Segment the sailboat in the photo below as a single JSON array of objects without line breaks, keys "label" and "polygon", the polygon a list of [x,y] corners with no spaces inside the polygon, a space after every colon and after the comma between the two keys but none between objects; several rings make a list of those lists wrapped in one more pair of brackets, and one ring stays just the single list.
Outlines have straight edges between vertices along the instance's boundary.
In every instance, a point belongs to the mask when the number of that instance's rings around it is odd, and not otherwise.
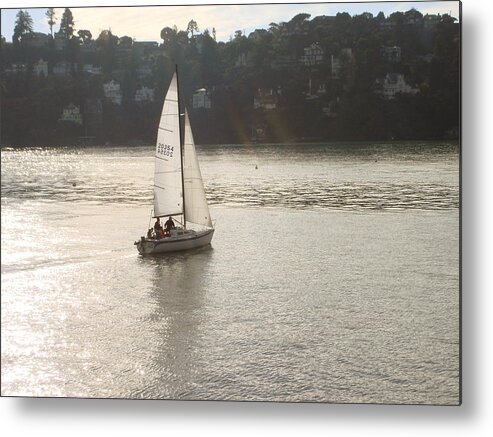
[{"label": "sailboat", "polygon": [[169,217],[168,222],[173,224],[164,231],[157,226],[149,229],[146,236],[142,236],[135,244],[140,254],[149,255],[193,249],[209,245],[214,234],[214,230],[205,193],[188,114],[185,107],[183,115],[180,110],[178,73],[176,68],[166,95],[160,120],[155,151],[154,188],[154,201],[152,217],[157,221],[162,217]]}]

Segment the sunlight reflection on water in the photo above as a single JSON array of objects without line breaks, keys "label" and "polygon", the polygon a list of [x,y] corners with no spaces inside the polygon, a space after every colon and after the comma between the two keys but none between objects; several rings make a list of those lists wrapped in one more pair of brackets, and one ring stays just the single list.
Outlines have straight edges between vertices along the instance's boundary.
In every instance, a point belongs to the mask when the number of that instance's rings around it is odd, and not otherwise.
[{"label": "sunlight reflection on water", "polygon": [[212,247],[194,252],[147,259],[139,257],[132,243],[146,230],[152,198],[152,148],[2,150],[2,395],[101,397],[457,404],[459,389],[459,287],[458,156],[455,146],[414,144],[394,147],[384,144],[343,150],[326,146],[217,146],[198,149],[212,216],[218,221]]}]

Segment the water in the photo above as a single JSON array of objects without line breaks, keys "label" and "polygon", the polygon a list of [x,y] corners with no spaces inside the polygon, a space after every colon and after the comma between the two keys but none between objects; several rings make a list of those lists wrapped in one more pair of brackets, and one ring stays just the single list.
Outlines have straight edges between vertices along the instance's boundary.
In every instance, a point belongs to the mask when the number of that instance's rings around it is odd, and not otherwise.
[{"label": "water", "polygon": [[1,152],[2,395],[177,399],[200,399],[453,404],[459,401],[459,163],[457,146],[447,144],[407,143],[401,144],[270,146],[219,146],[199,148],[198,154],[216,228],[211,248],[150,259],[139,257],[133,244],[147,229],[152,198],[152,148],[73,149],[69,148],[8,149]]}]

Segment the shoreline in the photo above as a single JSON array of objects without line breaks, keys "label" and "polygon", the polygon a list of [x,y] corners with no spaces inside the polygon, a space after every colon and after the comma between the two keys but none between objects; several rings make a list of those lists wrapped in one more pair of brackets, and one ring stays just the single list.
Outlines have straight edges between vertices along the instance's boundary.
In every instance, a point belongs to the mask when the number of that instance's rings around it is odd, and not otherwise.
[{"label": "shoreline", "polygon": [[[203,148],[214,147],[254,147],[277,146],[305,146],[328,145],[341,146],[345,145],[350,146],[384,144],[391,145],[419,143],[439,144],[442,143],[461,146],[461,142],[459,138],[443,138],[441,139],[434,139],[372,140],[336,140],[298,141],[278,142],[222,143],[211,143],[197,144],[197,147]],[[93,148],[99,149],[112,148],[117,148],[154,147],[154,143],[139,143],[127,142],[125,143],[87,144],[71,144],[31,145],[0,145],[0,150],[19,149],[38,149],[61,148],[88,149]]]}]

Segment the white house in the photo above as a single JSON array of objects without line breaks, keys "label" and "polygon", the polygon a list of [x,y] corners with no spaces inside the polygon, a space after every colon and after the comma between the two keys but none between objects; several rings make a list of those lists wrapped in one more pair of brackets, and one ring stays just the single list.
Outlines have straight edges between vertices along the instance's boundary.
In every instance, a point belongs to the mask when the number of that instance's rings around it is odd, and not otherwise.
[{"label": "white house", "polygon": [[58,120],[66,122],[72,122],[81,125],[82,123],[82,115],[80,111],[80,107],[75,105],[71,103],[65,108],[63,110],[61,118]]},{"label": "white house", "polygon": [[301,58],[301,62],[303,62],[306,66],[310,66],[319,65],[324,63],[325,55],[324,50],[320,47],[318,43],[313,43],[308,47],[304,48],[304,54]]},{"label": "white house", "polygon": [[83,67],[83,72],[88,74],[95,75],[101,75],[102,73],[102,67],[100,66],[96,66],[92,64],[84,64]]},{"label": "white house", "polygon": [[105,97],[109,99],[114,103],[118,105],[121,105],[122,101],[122,95],[120,85],[119,83],[113,80],[110,81],[110,82],[103,84],[103,88]]},{"label": "white house", "polygon": [[10,67],[5,69],[5,73],[10,74],[14,74],[24,72],[27,70],[27,67],[25,63],[12,63]]},{"label": "white house", "polygon": [[405,82],[404,74],[388,73],[385,78],[381,79],[377,79],[375,86],[375,92],[381,94],[385,99],[389,100],[394,99],[397,94],[415,94],[419,92],[418,88],[414,88]]},{"label": "white house", "polygon": [[140,103],[150,102],[154,101],[154,89],[151,89],[147,87],[144,86],[139,89],[137,89],[134,98],[135,102]]},{"label": "white house", "polygon": [[48,74],[48,62],[41,59],[37,62],[37,63],[33,65],[33,71],[36,75],[40,76],[42,74],[45,76],[49,75]]},{"label": "white house", "polygon": [[193,109],[197,109],[201,108],[210,109],[212,105],[211,104],[211,100],[210,96],[208,92],[205,88],[201,88],[194,93],[192,99],[192,103]]}]

